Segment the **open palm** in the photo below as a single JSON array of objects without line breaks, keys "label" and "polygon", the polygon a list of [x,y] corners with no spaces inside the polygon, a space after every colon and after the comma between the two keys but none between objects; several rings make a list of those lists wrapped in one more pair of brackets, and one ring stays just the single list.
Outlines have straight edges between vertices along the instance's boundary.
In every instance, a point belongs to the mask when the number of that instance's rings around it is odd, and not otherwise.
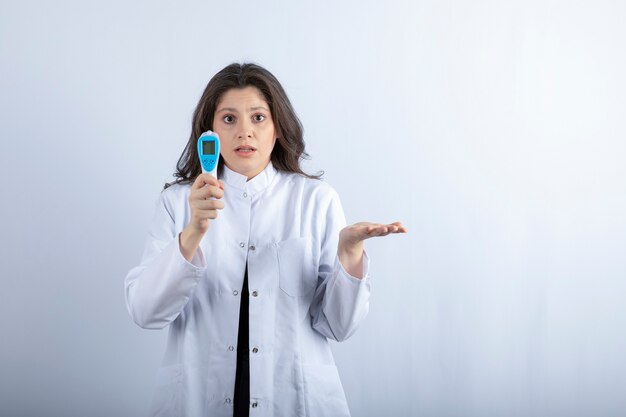
[{"label": "open palm", "polygon": [[396,222],[389,224],[384,224],[368,222],[361,222],[348,226],[341,230],[340,235],[340,242],[348,247],[357,245],[361,242],[372,237],[380,237],[398,233],[407,233],[406,229],[401,222]]}]

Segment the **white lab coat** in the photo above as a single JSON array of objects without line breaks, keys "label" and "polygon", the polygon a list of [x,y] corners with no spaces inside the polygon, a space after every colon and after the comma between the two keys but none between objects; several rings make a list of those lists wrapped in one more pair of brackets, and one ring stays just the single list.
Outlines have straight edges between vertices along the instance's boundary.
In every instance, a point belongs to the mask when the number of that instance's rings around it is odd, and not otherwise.
[{"label": "white lab coat", "polygon": [[367,313],[369,304],[369,258],[364,254],[364,279],[358,279],[348,274],[337,259],[338,232],[346,225],[338,194],[324,182],[278,171],[270,163],[264,171],[249,181],[243,176],[224,167],[224,208],[210,226],[191,262],[187,261],[180,252],[178,235],[191,219],[188,198],[191,185],[174,185],[161,192],[141,263],[129,272],[124,283],[127,307],[134,321],[143,328],[158,329],[170,326],[165,356],[157,377],[157,385],[150,416],[232,416],[235,379],[240,298],[246,261],[248,265],[249,292],[249,320],[251,416],[309,416],[314,417],[349,416],[349,410],[327,338],[342,341],[349,337]]}]

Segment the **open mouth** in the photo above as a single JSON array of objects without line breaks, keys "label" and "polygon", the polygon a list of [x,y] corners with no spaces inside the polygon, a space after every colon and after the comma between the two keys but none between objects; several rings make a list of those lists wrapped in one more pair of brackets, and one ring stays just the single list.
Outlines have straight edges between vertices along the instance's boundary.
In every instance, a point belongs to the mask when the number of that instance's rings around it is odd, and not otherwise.
[{"label": "open mouth", "polygon": [[242,145],[242,146],[236,148],[235,151],[237,154],[242,155],[249,155],[255,152],[257,150],[254,147],[246,145]]}]

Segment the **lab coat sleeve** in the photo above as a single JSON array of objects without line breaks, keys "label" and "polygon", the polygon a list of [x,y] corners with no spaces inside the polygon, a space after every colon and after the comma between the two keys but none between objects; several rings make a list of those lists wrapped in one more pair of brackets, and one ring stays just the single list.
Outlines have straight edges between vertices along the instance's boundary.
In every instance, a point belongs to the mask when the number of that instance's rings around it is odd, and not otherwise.
[{"label": "lab coat sleeve", "polygon": [[187,303],[205,272],[206,266],[203,251],[199,247],[190,263],[182,255],[179,244],[179,233],[174,219],[172,206],[168,199],[167,189],[160,195],[151,225],[150,231],[140,265],[131,269],[125,279],[125,296],[127,308],[135,323],[144,328],[155,329],[163,328],[176,319]]},{"label": "lab coat sleeve", "polygon": [[370,284],[369,267],[369,258],[367,253],[363,253],[363,278],[360,279],[350,275],[344,268],[339,260],[337,252],[339,233],[346,224],[344,213],[337,193],[331,189],[331,197],[324,221],[325,225],[321,244],[318,285],[314,295],[310,310],[313,328],[324,336],[337,341],[342,341],[350,337],[367,314],[369,309]]}]

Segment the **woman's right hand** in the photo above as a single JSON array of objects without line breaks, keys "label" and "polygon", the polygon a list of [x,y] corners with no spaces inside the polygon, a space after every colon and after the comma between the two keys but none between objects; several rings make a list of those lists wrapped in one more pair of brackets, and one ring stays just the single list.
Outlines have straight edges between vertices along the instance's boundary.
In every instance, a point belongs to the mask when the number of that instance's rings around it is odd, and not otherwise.
[{"label": "woman's right hand", "polygon": [[218,214],[217,210],[224,209],[224,204],[221,200],[224,194],[224,190],[223,182],[218,181],[216,178],[209,174],[203,173],[198,176],[192,185],[190,194],[188,200],[191,210],[191,218],[188,227],[190,227],[197,233],[205,234],[209,226],[209,219],[213,219],[217,218]]},{"label": "woman's right hand", "polygon": [[218,210],[224,209],[224,204],[221,200],[224,194],[224,186],[223,181],[219,181],[210,174],[203,173],[198,176],[192,185],[188,201],[191,211],[191,217],[189,223],[180,234],[180,246],[183,256],[190,262],[197,249],[202,238],[208,229],[210,220],[216,219],[218,215]]}]

